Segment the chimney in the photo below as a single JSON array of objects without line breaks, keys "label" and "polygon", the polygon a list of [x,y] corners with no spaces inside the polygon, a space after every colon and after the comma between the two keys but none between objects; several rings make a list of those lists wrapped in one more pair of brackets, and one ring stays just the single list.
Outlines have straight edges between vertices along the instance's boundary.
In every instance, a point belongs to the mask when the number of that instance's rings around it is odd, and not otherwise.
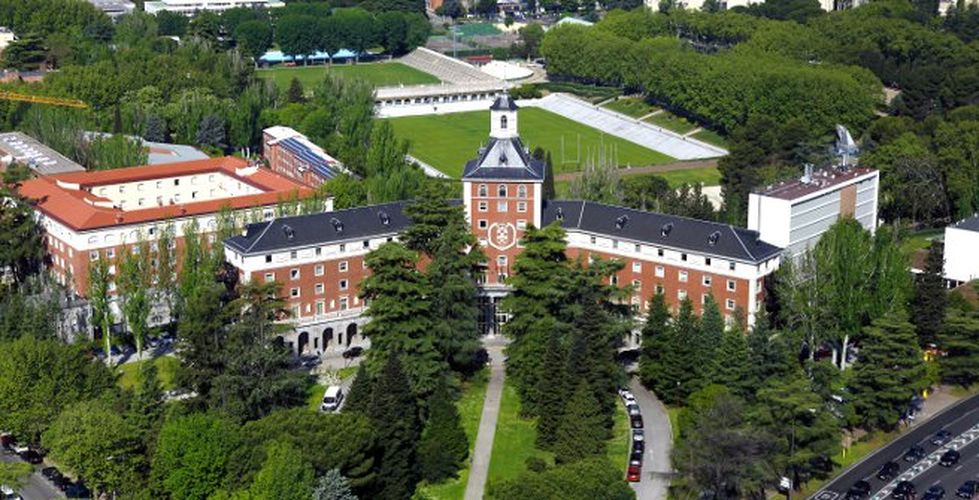
[{"label": "chimney", "polygon": [[804,166],[804,174],[800,180],[804,184],[808,184],[812,183],[813,179],[813,165],[810,163],[805,163]]}]

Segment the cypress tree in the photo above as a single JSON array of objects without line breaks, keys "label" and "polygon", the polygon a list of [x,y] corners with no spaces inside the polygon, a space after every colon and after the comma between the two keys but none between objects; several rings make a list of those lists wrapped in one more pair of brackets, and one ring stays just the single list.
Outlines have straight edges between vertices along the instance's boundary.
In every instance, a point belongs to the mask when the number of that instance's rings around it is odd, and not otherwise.
[{"label": "cypress tree", "polygon": [[464,430],[461,425],[459,413],[448,392],[443,382],[428,401],[428,418],[418,446],[418,460],[421,477],[432,484],[450,478],[455,478],[468,455],[469,444]]},{"label": "cypress tree", "polygon": [[695,387],[691,388],[690,393],[713,383],[722,363],[719,359],[719,350],[725,331],[725,322],[720,312],[718,304],[712,295],[708,295],[707,299],[703,306],[703,311],[695,342],[696,357],[701,361],[696,365],[696,372]]},{"label": "cypress tree", "polygon": [[354,412],[368,415],[370,405],[373,394],[374,381],[366,369],[366,364],[361,363],[352,382],[345,401],[343,409],[346,412]]},{"label": "cypress tree", "polygon": [[647,388],[655,388],[664,375],[663,354],[669,348],[670,340],[670,326],[671,316],[663,293],[658,293],[653,296],[642,331],[640,366],[640,379]]},{"label": "cypress tree", "polygon": [[585,381],[580,381],[568,402],[560,425],[557,432],[553,450],[555,454],[555,461],[560,464],[575,462],[586,458],[603,454],[605,449],[606,432],[603,426],[603,417],[600,413],[590,387]]},{"label": "cypress tree", "polygon": [[485,259],[470,231],[458,224],[449,224],[436,240],[436,249],[426,273],[431,284],[432,316],[439,319],[434,323],[432,332],[437,350],[453,369],[468,373],[476,371],[480,366],[481,359],[479,354],[482,349],[478,322],[479,314],[478,291],[474,277],[475,268]]},{"label": "cypress tree", "polygon": [[682,404],[697,384],[697,365],[703,361],[698,358],[697,340],[699,325],[689,298],[685,298],[681,303],[679,311],[671,326],[670,341],[662,356],[664,369],[663,376],[656,388],[658,393],[664,396],[669,403]]},{"label": "cypress tree", "polygon": [[397,355],[391,355],[385,364],[376,383],[369,408],[369,415],[377,432],[377,441],[382,447],[378,468],[376,490],[373,498],[389,500],[400,500],[411,497],[419,478],[418,472],[416,468],[417,448],[421,433],[417,404],[411,390],[407,376]]},{"label": "cypress tree", "polygon": [[930,343],[935,343],[942,331],[945,318],[947,303],[947,298],[943,275],[943,244],[938,241],[932,241],[926,259],[924,272],[917,276],[914,288],[913,299],[911,303],[912,317],[920,345],[924,346]]},{"label": "cypress tree", "polygon": [[540,397],[540,414],[537,424],[537,446],[547,450],[556,440],[557,430],[562,420],[564,408],[566,406],[569,394],[565,352],[560,340],[560,334],[553,328],[549,333],[546,348],[543,352],[542,369],[547,376],[539,378],[540,386],[538,390]]},{"label": "cypress tree", "polygon": [[301,103],[305,102],[305,92],[302,84],[298,78],[294,77],[291,81],[287,93],[287,102],[292,103]]},{"label": "cypress tree", "polygon": [[745,395],[748,391],[746,384],[750,367],[747,341],[743,328],[743,314],[739,308],[735,313],[735,317],[730,328],[723,333],[716,356],[718,361],[715,365],[715,374],[713,378],[713,383],[723,385],[739,395]]}]

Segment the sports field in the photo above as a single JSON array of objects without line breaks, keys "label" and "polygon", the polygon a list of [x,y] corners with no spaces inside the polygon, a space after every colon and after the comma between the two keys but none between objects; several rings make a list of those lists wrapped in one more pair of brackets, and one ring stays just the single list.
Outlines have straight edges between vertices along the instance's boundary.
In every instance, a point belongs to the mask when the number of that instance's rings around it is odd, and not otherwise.
[{"label": "sports field", "polygon": [[272,78],[280,89],[287,90],[293,77],[298,78],[307,92],[319,84],[328,72],[346,79],[362,79],[376,86],[413,85],[439,83],[439,79],[434,76],[398,62],[383,62],[381,63],[342,64],[335,64],[331,67],[320,65],[304,67],[299,66],[295,67],[279,66],[274,68],[257,70],[258,76],[266,78]]},{"label": "sports field", "polygon": [[[519,130],[524,144],[532,150],[538,146],[550,151],[556,174],[581,170],[581,166],[589,155],[596,156],[603,147],[608,151],[607,157],[617,158],[618,165],[642,166],[666,163],[675,160],[669,156],[607,134],[542,109],[528,107],[520,110],[518,117]],[[480,145],[486,142],[489,132],[489,111],[470,112],[394,118],[390,119],[397,136],[410,141],[410,153],[417,158],[437,168],[451,177],[457,178],[461,176],[465,162],[474,158]]]}]

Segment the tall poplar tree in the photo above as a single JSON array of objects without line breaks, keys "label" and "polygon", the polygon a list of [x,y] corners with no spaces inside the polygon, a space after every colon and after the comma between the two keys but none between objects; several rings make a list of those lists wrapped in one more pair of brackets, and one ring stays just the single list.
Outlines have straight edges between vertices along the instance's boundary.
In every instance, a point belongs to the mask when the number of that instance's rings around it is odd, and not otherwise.
[{"label": "tall poplar tree", "polygon": [[106,364],[111,364],[112,328],[114,321],[114,315],[111,308],[111,299],[109,292],[111,277],[108,262],[101,257],[89,263],[88,286],[87,294],[92,308],[92,322],[99,330],[102,337]]}]

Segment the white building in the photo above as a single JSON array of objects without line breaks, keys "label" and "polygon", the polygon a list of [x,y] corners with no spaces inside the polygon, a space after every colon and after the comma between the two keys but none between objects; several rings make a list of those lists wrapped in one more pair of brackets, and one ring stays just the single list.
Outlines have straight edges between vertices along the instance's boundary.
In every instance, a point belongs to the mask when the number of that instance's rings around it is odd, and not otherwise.
[{"label": "white building", "polygon": [[11,43],[17,38],[14,33],[10,28],[0,26],[0,53]]},{"label": "white building", "polygon": [[190,16],[198,12],[207,10],[214,11],[222,11],[240,7],[260,9],[283,7],[286,4],[280,0],[157,0],[145,2],[144,8],[147,13],[154,14],[164,10],[176,13],[184,14]]},{"label": "white building", "polygon": [[878,208],[879,171],[866,168],[855,168],[847,171],[832,170],[809,171],[800,180],[768,186],[749,195],[748,228],[759,232],[763,241],[786,249],[786,253],[794,257],[803,253],[816,244],[823,233],[843,216],[852,216],[865,228],[873,233],[876,228]]},{"label": "white building", "polygon": [[136,8],[135,4],[129,0],[88,0],[90,3],[110,17],[114,19],[120,16],[132,13]]},{"label": "white building", "polygon": [[944,277],[955,285],[979,279],[979,257],[976,256],[979,249],[979,215],[975,215],[945,229],[944,242]]}]

